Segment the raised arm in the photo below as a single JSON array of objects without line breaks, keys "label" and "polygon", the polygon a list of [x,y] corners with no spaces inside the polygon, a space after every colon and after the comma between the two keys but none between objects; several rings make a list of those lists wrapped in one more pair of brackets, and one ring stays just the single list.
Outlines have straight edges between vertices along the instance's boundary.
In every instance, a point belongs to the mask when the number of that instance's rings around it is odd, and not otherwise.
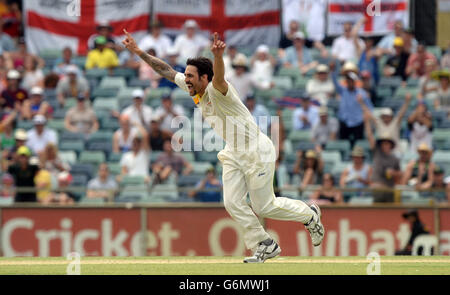
[{"label": "raised arm", "polygon": [[405,96],[405,100],[397,115],[399,119],[398,118],[399,123],[403,117],[408,109],[408,107],[411,101],[412,97],[411,93],[408,92]]},{"label": "raised arm", "polygon": [[150,55],[143,51],[138,47],[136,42],[132,36],[124,29],[124,32],[127,36],[122,42],[127,49],[132,53],[137,55],[149,65],[159,74],[163,77],[173,82],[177,73],[172,67],[162,60],[156,57]]},{"label": "raised arm", "polygon": [[226,45],[223,41],[219,40],[217,31],[216,33],[215,31],[213,43],[211,47],[211,52],[213,53],[214,57],[213,69],[214,75],[212,79],[212,83],[215,89],[219,91],[224,95],[228,92],[228,84],[225,80],[225,70],[223,58],[223,54],[226,47]]}]

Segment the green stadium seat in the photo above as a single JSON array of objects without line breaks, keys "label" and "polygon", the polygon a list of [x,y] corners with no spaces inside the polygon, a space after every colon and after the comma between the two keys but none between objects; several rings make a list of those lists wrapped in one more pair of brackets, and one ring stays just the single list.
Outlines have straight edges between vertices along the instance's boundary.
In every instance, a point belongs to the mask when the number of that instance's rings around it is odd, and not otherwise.
[{"label": "green stadium seat", "polygon": [[144,89],[150,87],[150,81],[148,80],[141,80],[138,78],[133,78],[129,81],[128,86],[131,87],[138,87]]},{"label": "green stadium seat", "polygon": [[85,198],[80,198],[82,199],[78,202],[81,204],[105,204],[105,200],[102,198],[93,198],[83,197]]},{"label": "green stadium seat", "polygon": [[301,73],[299,69],[297,68],[287,68],[284,67],[280,68],[277,74],[277,76],[283,76],[292,77],[290,78],[294,80],[298,77],[301,76]]},{"label": "green stadium seat", "polygon": [[110,153],[108,157],[108,161],[111,162],[120,162],[120,161],[122,157],[122,153]]},{"label": "green stadium seat", "polygon": [[86,79],[90,80],[91,79],[99,79],[103,77],[108,75],[108,70],[106,69],[94,68],[85,71],[85,75]]},{"label": "green stadium seat", "polygon": [[416,97],[420,90],[419,87],[410,87],[406,86],[408,87],[398,87],[394,94],[394,98],[392,99],[404,99],[406,94],[410,92],[413,97]]},{"label": "green stadium seat", "polygon": [[[340,175],[348,166],[352,164],[351,162],[338,162],[336,163],[335,163],[331,171],[332,174],[335,175]],[[335,179],[336,183],[339,179]]]},{"label": "green stadium seat", "polygon": [[65,163],[72,164],[76,163],[77,159],[77,155],[75,151],[71,150],[66,150],[64,151],[59,151],[58,154],[61,160]]},{"label": "green stadium seat", "polygon": [[329,141],[326,143],[325,150],[329,150],[331,151],[336,150],[340,152],[343,157],[349,153],[351,149],[350,142],[346,140],[336,140],[334,141]]},{"label": "green stadium seat", "polygon": [[321,157],[323,161],[327,164],[328,163],[332,164],[333,166],[337,164],[342,162],[342,160],[341,153],[337,151],[322,151],[321,153]]},{"label": "green stadium seat", "polygon": [[32,121],[30,120],[19,120],[17,121],[17,125],[16,127],[21,129],[28,130],[32,128],[33,128],[34,125]]},{"label": "green stadium seat", "polygon": [[202,151],[200,152],[196,152],[196,157],[197,161],[205,162],[214,163],[214,164],[218,162],[217,153],[218,152],[210,152]]},{"label": "green stadium seat", "polygon": [[59,132],[61,132],[65,131],[65,128],[64,119],[50,119],[47,124],[48,127],[55,130]]},{"label": "green stadium seat", "polygon": [[84,141],[82,140],[61,140],[59,144],[59,150],[62,151],[73,151],[77,153],[77,154],[81,153],[84,149]]},{"label": "green stadium seat", "polygon": [[51,58],[56,59],[62,56],[62,51],[61,49],[53,48],[46,48],[48,49],[43,49],[39,51],[39,55],[41,58],[46,59]]},{"label": "green stadium seat", "polygon": [[169,95],[172,91],[172,89],[167,87],[163,87],[159,88],[151,89],[148,91],[147,97],[147,100],[158,100],[158,101],[165,95]]},{"label": "green stadium seat", "polygon": [[112,142],[113,132],[111,131],[100,130],[96,132],[92,134],[91,134],[87,140],[87,142]]},{"label": "green stadium seat", "polygon": [[112,73],[112,76],[117,77],[122,77],[128,79],[129,79],[133,78],[137,76],[137,71],[129,68],[115,68]]},{"label": "green stadium seat", "polygon": [[311,137],[311,133],[310,130],[293,130],[289,133],[288,137],[292,142],[297,141],[295,142],[304,141],[310,141]]},{"label": "green stadium seat", "polygon": [[263,101],[268,101],[275,98],[279,98],[283,97],[284,91],[283,89],[277,88],[273,87],[275,88],[273,88],[266,90],[257,89],[255,92],[255,97],[261,99],[265,100]]},{"label": "green stadium seat", "polygon": [[442,55],[442,51],[440,47],[438,46],[428,46],[427,45],[426,50],[429,52],[435,55],[437,59],[440,59]]},{"label": "green stadium seat", "polygon": [[91,93],[91,97],[95,99],[95,98],[100,97],[116,97],[120,89],[121,88],[115,87],[102,88],[98,87],[99,88],[95,88],[93,92]]},{"label": "green stadium seat", "polygon": [[181,157],[182,155],[185,159],[187,161],[191,163],[195,161],[195,156],[193,152],[189,152],[187,151],[185,152],[181,152]]},{"label": "green stadium seat", "polygon": [[117,97],[119,100],[128,99],[133,99],[133,93],[136,89],[140,89],[136,87],[125,87],[120,89],[117,95]]},{"label": "green stadium seat", "polygon": [[450,151],[438,150],[434,152],[432,158],[433,161],[439,164],[440,163],[450,163]]},{"label": "green stadium seat", "polygon": [[185,91],[180,88],[176,88],[172,93],[172,98],[174,101],[178,101],[192,99],[190,95]]},{"label": "green stadium seat", "polygon": [[274,76],[272,80],[275,85],[275,87],[282,89],[290,89],[293,87],[293,83],[291,78],[286,76]]},{"label": "green stadium seat", "polygon": [[305,89],[306,87],[307,81],[308,83],[309,78],[301,76],[298,76],[295,81],[294,87],[297,89]]},{"label": "green stadium seat", "polygon": [[102,110],[109,110],[107,111],[113,110],[118,111],[119,109],[119,104],[117,99],[115,98],[98,98],[94,100],[93,107],[95,111]]},{"label": "green stadium seat", "polygon": [[450,129],[446,129],[437,128],[433,129],[432,134],[433,141],[437,141],[446,142],[449,138],[450,140]]},{"label": "green stadium seat", "polygon": [[102,151],[82,151],[80,154],[79,158],[79,162],[82,163],[90,163],[96,165],[98,165],[104,162],[105,162],[106,158],[104,152]]},{"label": "green stadium seat", "polygon": [[173,201],[177,199],[179,195],[178,192],[177,186],[174,184],[156,184],[152,189],[151,193],[149,197],[149,200],[157,200],[161,199],[169,201]]},{"label": "green stadium seat", "polygon": [[101,80],[99,85],[98,86],[98,87],[103,88],[119,88],[121,89],[127,87],[126,79],[123,77],[118,77],[104,76]]},{"label": "green stadium seat", "polygon": [[205,174],[208,169],[213,168],[213,166],[211,163],[207,162],[192,162],[193,169],[193,173],[196,174]]},{"label": "green stadium seat", "polygon": [[130,185],[123,187],[122,191],[116,199],[116,202],[137,202],[135,203],[147,202],[148,198],[148,191],[146,186],[144,185]]},{"label": "green stadium seat", "polygon": [[122,186],[135,185],[145,185],[145,179],[143,176],[139,176],[135,175],[135,176],[128,175],[124,175],[122,178],[121,183]]},{"label": "green stadium seat", "polygon": [[115,176],[121,174],[121,167],[119,162],[108,162],[108,165],[110,173]]}]

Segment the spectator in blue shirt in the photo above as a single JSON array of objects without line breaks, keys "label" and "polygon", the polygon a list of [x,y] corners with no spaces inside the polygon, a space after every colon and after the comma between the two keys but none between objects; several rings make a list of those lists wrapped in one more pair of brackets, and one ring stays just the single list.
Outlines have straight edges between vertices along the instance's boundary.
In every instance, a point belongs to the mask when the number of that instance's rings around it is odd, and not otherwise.
[{"label": "spectator in blue shirt", "polygon": [[297,68],[304,74],[310,70],[315,68],[318,64],[318,62],[313,60],[308,48],[306,48],[305,43],[305,35],[299,31],[294,34],[293,45],[287,48],[286,47],[285,55],[283,63],[285,67],[290,67]]},{"label": "spectator in blue shirt", "polygon": [[357,139],[364,139],[364,124],[363,111],[358,101],[359,96],[365,103],[367,107],[371,110],[373,109],[373,105],[370,99],[369,99],[365,90],[356,86],[356,83],[358,79],[358,75],[353,71],[348,71],[344,73],[346,87],[342,85],[338,82],[336,71],[334,69],[334,63],[330,66],[333,68],[332,79],[336,89],[336,91],[340,97],[340,101],[338,113],[340,139],[346,139],[350,141],[352,148]]},{"label": "spectator in blue shirt", "polygon": [[[221,194],[220,192],[222,187],[222,183],[217,179],[215,169],[211,168],[207,170],[205,178],[203,179],[196,185],[195,190],[190,192],[188,196],[193,197],[202,202],[221,202]],[[201,191],[205,189],[207,191]]]},{"label": "spectator in blue shirt", "polygon": [[310,97],[306,96],[302,98],[301,107],[296,109],[293,114],[293,124],[294,130],[309,130],[319,122],[319,110],[317,106],[311,105]]},{"label": "spectator in blue shirt", "polygon": [[269,112],[264,105],[260,104],[257,103],[255,97],[252,95],[248,95],[250,96],[247,96],[245,104],[252,115],[255,121],[260,128],[263,133],[267,134],[269,130],[270,124],[270,114]]}]

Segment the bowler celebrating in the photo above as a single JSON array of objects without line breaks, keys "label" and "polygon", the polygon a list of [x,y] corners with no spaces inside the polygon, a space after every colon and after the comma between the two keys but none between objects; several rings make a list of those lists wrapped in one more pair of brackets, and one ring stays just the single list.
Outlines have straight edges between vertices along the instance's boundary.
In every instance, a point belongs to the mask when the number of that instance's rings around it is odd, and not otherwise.
[{"label": "bowler celebrating", "polygon": [[[243,228],[246,247],[255,251],[253,255],[244,259],[244,263],[261,263],[280,254],[281,250],[277,243],[273,240],[260,223],[257,216],[281,220],[298,221],[305,225],[309,232],[314,246],[320,245],[324,236],[324,228],[321,222],[321,215],[320,208],[315,204],[310,207],[302,201],[281,197],[275,197],[273,189],[273,180],[275,169],[276,152],[272,141],[264,134],[260,130],[254,121],[252,115],[242,102],[233,86],[225,80],[223,56],[226,44],[218,38],[218,34],[214,32],[214,39],[210,49],[214,57],[214,64],[209,58],[201,57],[188,59],[185,74],[177,72],[161,59],[151,56],[139,48],[131,35],[125,30],[126,37],[123,43],[128,50],[138,55],[158,73],[189,93],[205,119],[211,126],[224,140],[226,144],[224,149],[218,153],[218,159],[223,163],[223,192],[224,206],[233,219]],[[249,193],[251,205],[247,204],[247,193]]]}]

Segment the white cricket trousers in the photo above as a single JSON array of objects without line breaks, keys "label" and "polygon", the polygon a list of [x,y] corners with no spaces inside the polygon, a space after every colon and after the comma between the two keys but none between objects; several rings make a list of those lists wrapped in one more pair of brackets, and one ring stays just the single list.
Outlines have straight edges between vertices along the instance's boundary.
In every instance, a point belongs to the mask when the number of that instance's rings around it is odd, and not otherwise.
[{"label": "white cricket trousers", "polygon": [[[224,205],[227,211],[234,220],[243,228],[245,245],[249,249],[253,249],[262,241],[271,238],[259,221],[258,216],[260,217],[290,221],[297,221],[304,224],[310,221],[314,213],[307,204],[301,201],[282,197],[276,197],[273,190],[273,181],[275,169],[275,148],[269,138],[266,146],[272,156],[272,160],[263,159],[263,153],[259,152],[233,152],[226,149],[218,153],[218,157],[223,165],[223,195]],[[249,193],[251,204],[247,203],[247,193]]]}]

